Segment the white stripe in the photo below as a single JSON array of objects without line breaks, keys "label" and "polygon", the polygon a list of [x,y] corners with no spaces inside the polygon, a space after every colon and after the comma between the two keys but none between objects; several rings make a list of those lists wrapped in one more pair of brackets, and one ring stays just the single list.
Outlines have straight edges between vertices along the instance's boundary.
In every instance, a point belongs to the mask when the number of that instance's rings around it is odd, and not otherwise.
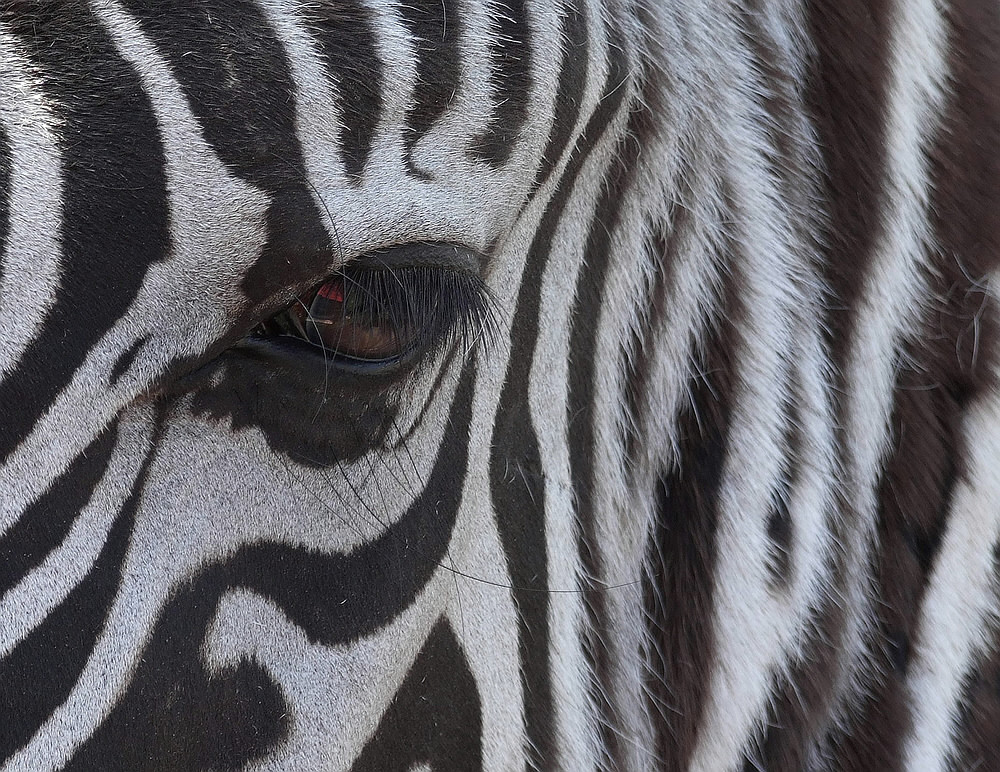
[{"label": "white stripe", "polygon": [[[963,682],[976,658],[990,652],[986,638],[987,624],[996,622],[1000,611],[992,549],[1000,540],[1000,474],[996,473],[1000,450],[1000,392],[994,387],[975,402],[962,421],[963,444],[968,454],[967,473],[955,485],[944,536],[929,581],[914,638],[915,644],[906,688],[913,711],[913,724],[904,747],[905,769],[921,772],[950,769],[949,758],[954,751],[956,723],[963,708]],[[1000,273],[995,272],[990,281],[992,303],[996,304]],[[1000,377],[1000,368],[993,367],[993,377]]]},{"label": "white stripe", "polygon": [[39,329],[55,297],[59,282],[61,247],[58,237],[61,219],[62,178],[57,138],[58,126],[28,61],[16,48],[14,39],[0,23],[0,124],[10,142],[12,152],[9,197],[10,218],[6,246],[0,257],[0,305],[5,311],[0,318],[0,378],[14,369],[20,356]]},{"label": "white stripe", "polygon": [[[26,505],[33,501],[124,405],[134,399],[172,360],[201,353],[227,329],[231,319],[245,307],[246,299],[238,289],[245,271],[260,252],[266,238],[264,215],[269,201],[263,193],[230,175],[205,141],[185,97],[167,65],[131,17],[114,0],[94,0],[93,11],[107,29],[122,56],[135,65],[153,106],[163,144],[166,164],[172,250],[168,260],[152,264],[132,307],[93,347],[67,387],[57,397],[48,411],[0,468],[0,478],[18,481],[18,487],[0,501],[0,533],[7,529]],[[112,388],[110,375],[121,353],[142,336],[149,338],[130,369]]]},{"label": "white stripe", "polygon": [[844,396],[846,445],[849,450],[843,481],[846,500],[852,502],[857,514],[856,523],[845,522],[848,588],[841,603],[848,611],[844,661],[850,671],[864,674],[865,640],[869,633],[871,586],[869,550],[875,537],[878,481],[890,440],[890,419],[901,340],[916,330],[921,316],[921,299],[926,291],[924,273],[928,268],[931,234],[928,222],[930,185],[926,155],[935,140],[944,101],[943,83],[946,75],[943,21],[936,0],[904,0],[893,7],[887,99],[885,200],[881,205],[881,227],[868,280],[857,303],[854,328],[857,332],[849,355]]},{"label": "white stripe", "polygon": [[[740,246],[735,256],[746,261],[736,267],[744,323],[739,330],[723,333],[737,336],[737,360],[731,363],[732,405],[727,453],[719,495],[719,518],[716,536],[716,586],[713,601],[714,654],[703,718],[690,768],[707,772],[735,767],[767,708],[774,678],[789,667],[818,601],[817,590],[828,580],[830,534],[826,517],[833,494],[832,418],[822,363],[824,359],[817,311],[821,302],[815,288],[796,281],[796,270],[808,248],[802,244],[766,165],[764,140],[750,126],[731,121],[735,131],[725,146],[738,149],[732,156],[750,161],[738,166],[734,161],[727,176],[733,183],[735,239]],[[786,462],[795,465],[800,477],[788,493],[792,533],[789,584],[785,590],[773,590],[767,556],[773,547],[766,531]],[[797,396],[804,401],[799,406],[800,456],[787,460],[787,401]],[[763,115],[753,115],[754,91],[748,87],[745,106],[723,111],[727,114],[742,114],[756,126],[763,125]],[[731,69],[736,72],[735,55],[730,56]],[[744,69],[744,84],[753,83]]]}]

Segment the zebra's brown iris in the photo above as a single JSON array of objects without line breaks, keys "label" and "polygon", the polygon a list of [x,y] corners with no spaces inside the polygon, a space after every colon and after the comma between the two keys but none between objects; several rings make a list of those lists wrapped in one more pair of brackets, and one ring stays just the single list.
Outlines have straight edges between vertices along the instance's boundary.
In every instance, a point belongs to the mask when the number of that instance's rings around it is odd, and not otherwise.
[{"label": "zebra's brown iris", "polygon": [[259,326],[257,333],[267,335],[288,335],[306,340],[331,355],[361,362],[385,362],[398,358],[408,350],[414,337],[408,324],[364,288],[345,276],[337,276],[330,279],[311,292],[301,297],[285,311]]}]

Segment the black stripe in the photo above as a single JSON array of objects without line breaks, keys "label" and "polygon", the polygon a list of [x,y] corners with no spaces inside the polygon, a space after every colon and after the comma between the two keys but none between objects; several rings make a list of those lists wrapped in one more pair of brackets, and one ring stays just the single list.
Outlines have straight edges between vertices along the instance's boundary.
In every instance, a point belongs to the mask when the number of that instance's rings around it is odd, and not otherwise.
[{"label": "black stripe", "polygon": [[769,574],[769,583],[773,591],[787,587],[790,581],[791,557],[790,553],[793,525],[789,510],[789,500],[791,485],[784,473],[779,480],[779,485],[772,498],[772,505],[766,521],[766,530],[768,541],[768,554],[767,567]]},{"label": "black stripe", "polygon": [[[150,451],[143,463],[129,495],[111,526],[105,543],[87,575],[0,663],[0,712],[5,718],[0,724],[0,759],[5,759],[25,745],[56,708],[61,705],[77,682],[92,652],[96,639],[103,629],[120,583],[122,565],[131,536],[139,503],[147,478],[154,451]],[[150,446],[155,449],[159,439],[161,425],[158,421]]]},{"label": "black stripe", "polygon": [[63,248],[61,288],[39,333],[23,354],[21,367],[0,383],[0,458],[5,460],[72,377],[92,347],[125,312],[136,295],[150,264],[166,256],[170,244],[164,160],[155,118],[136,73],[115,52],[110,40],[82,2],[35,3],[29,15],[10,10],[0,12],[0,20],[36,69],[42,93],[53,109],[63,159],[63,223],[60,235]]},{"label": "black stripe", "polygon": [[578,174],[621,108],[627,89],[620,88],[622,64],[611,66],[604,95],[576,143],[557,190],[546,209],[530,247],[515,311],[510,362],[504,381],[491,444],[490,471],[491,493],[513,586],[513,596],[520,612],[519,640],[526,709],[526,747],[532,762],[543,768],[554,763],[549,650],[548,597],[542,590],[548,589],[544,501],[541,462],[536,431],[530,421],[529,382],[540,326],[542,279],[550,257],[554,233],[573,192]]},{"label": "black stripe", "polygon": [[845,358],[854,344],[853,315],[870,266],[876,239],[882,231],[881,217],[886,167],[886,111],[892,0],[812,0],[806,4],[807,21],[817,52],[807,94],[808,110],[816,119],[819,146],[824,152],[828,201],[830,207],[827,255],[822,264],[827,268],[827,280],[834,294],[826,327],[838,380],[846,371]]},{"label": "black stripe", "polygon": [[[822,254],[826,285],[832,290],[823,327],[833,364],[836,454],[843,460],[852,454],[843,429],[850,400],[845,362],[856,340],[855,319],[858,298],[867,279],[876,240],[880,234],[886,163],[885,109],[889,71],[889,48],[892,0],[811,0],[805,7],[810,39],[816,46],[805,94],[808,114],[814,116],[825,176],[822,197],[830,203]],[[775,707],[760,745],[760,758],[766,769],[798,771],[834,731],[832,715],[843,696],[835,691],[847,664],[840,651],[849,615],[836,600],[826,600],[818,613],[815,632],[804,645],[803,664],[797,665],[772,699]],[[839,746],[835,769],[894,769],[900,759],[888,759],[849,743]],[[839,513],[830,513],[834,543],[851,543],[849,531],[861,517],[849,499],[838,496]],[[858,580],[848,572],[847,556],[840,550],[834,551],[830,597],[836,599]],[[761,55],[767,73],[769,56]]]},{"label": "black stripe", "polygon": [[[312,641],[329,645],[346,644],[391,622],[410,605],[444,560],[461,501],[461,486],[455,482],[464,478],[467,462],[468,432],[455,432],[441,448],[425,487],[403,517],[378,538],[345,555],[327,555],[287,545],[264,543],[242,547],[219,571],[225,587],[245,587],[273,600],[297,624],[301,626]],[[473,372],[470,367],[463,375],[447,425],[464,428],[470,426]],[[279,573],[272,568],[279,565],[284,567]]]},{"label": "black stripe", "polygon": [[459,50],[461,21],[456,0],[437,0],[427,3],[402,3],[398,6],[405,24],[414,38],[413,42],[417,53],[416,80],[413,96],[414,103],[406,114],[405,159],[409,173],[419,179],[432,179],[430,174],[414,165],[412,155],[415,146],[448,107],[459,87]]},{"label": "black stripe", "polygon": [[117,438],[117,427],[113,426],[90,444],[55,481],[45,494],[25,510],[13,526],[0,537],[0,598],[13,587],[62,543],[79,513],[91,498],[95,488],[107,469]]},{"label": "black stripe", "polygon": [[[824,197],[829,203],[822,262],[826,284],[831,291],[823,326],[832,363],[836,452],[842,460],[854,455],[844,429],[852,400],[848,358],[857,341],[856,318],[858,299],[868,278],[877,239],[881,233],[886,174],[887,130],[885,125],[893,12],[893,0],[811,0],[805,7],[810,40],[816,45],[806,96],[809,113],[814,117],[825,176]],[[831,713],[843,696],[833,692],[849,664],[838,651],[851,615],[836,603],[825,603],[818,619],[819,634],[806,645],[809,666],[793,668],[792,679],[775,700],[777,718],[770,722],[761,748],[770,769],[802,769],[794,765],[809,758],[811,744],[824,742],[833,729]],[[839,769],[892,771],[901,760],[879,752],[870,732],[862,739],[856,732],[861,728],[855,721],[839,747],[832,766]],[[840,510],[832,519],[833,543],[848,544],[855,540],[850,532],[862,518],[849,496],[838,501]],[[830,595],[836,598],[860,580],[849,572],[848,557],[840,549],[835,553]],[[854,675],[877,682],[878,674],[866,672]],[[857,482],[846,478],[847,491]]]},{"label": "black stripe", "polygon": [[783,448],[784,454],[784,465],[772,496],[772,505],[766,523],[766,531],[769,543],[767,564],[771,589],[777,591],[787,589],[791,583],[794,564],[791,550],[795,525],[789,509],[791,499],[801,480],[801,469],[803,446],[800,397],[796,384],[801,383],[800,373],[796,371],[793,364],[792,382],[788,387],[790,392],[786,412]]},{"label": "black stripe", "polygon": [[458,770],[472,772],[482,769],[482,728],[480,700],[475,680],[463,651],[449,623],[443,619],[437,622],[402,685],[383,715],[376,730],[352,768],[353,772],[405,772],[421,765],[437,770]]},{"label": "black stripe", "polygon": [[109,384],[112,388],[116,385],[120,379],[128,370],[134,362],[137,355],[148,341],[149,337],[144,335],[138,339],[118,357],[113,367],[110,375]]},{"label": "black stripe", "polygon": [[155,772],[165,769],[238,769],[270,752],[285,739],[295,717],[279,686],[259,663],[248,660],[218,670],[207,667],[201,650],[222,596],[240,587],[272,600],[316,644],[345,646],[384,627],[410,606],[445,558],[458,511],[467,464],[474,378],[471,366],[463,373],[447,423],[465,430],[450,432],[440,449],[424,490],[404,515],[380,537],[348,554],[323,554],[312,549],[265,542],[245,546],[227,560],[209,566],[176,592],[162,611],[131,684],[103,724],[79,752],[69,770],[114,769]]},{"label": "black stripe", "polygon": [[318,43],[337,88],[341,113],[340,140],[345,168],[349,176],[359,179],[369,158],[372,143],[383,105],[383,67],[378,57],[371,11],[363,4],[354,0],[343,0],[335,4],[318,4],[310,6],[308,18],[311,32]]},{"label": "black stripe", "polygon": [[719,520],[719,494],[729,443],[734,371],[743,309],[738,295],[741,281],[734,263],[728,273],[725,302],[710,330],[695,367],[690,399],[676,423],[681,457],[658,480],[656,520],[649,548],[650,575],[644,581],[649,632],[654,643],[648,689],[654,708],[665,717],[657,727],[656,752],[665,769],[685,769],[698,738],[716,635],[712,620],[716,559],[716,533]]},{"label": "black stripe", "polygon": [[[803,654],[793,665],[788,677],[781,680],[778,687],[774,689],[771,700],[774,707],[769,712],[766,731],[756,752],[747,755],[743,768],[744,772],[758,772],[761,768],[773,772],[799,772],[809,768],[809,762],[830,738],[834,712],[840,697],[833,688],[844,671],[842,643],[848,611],[835,593],[826,593],[816,616],[815,629],[803,643]],[[834,589],[843,588],[844,559],[838,556],[835,568]],[[831,769],[851,770],[861,767],[837,766]],[[825,513],[828,521],[832,513]]]},{"label": "black stripe", "polygon": [[[598,377],[598,333],[614,242],[627,192],[639,161],[652,116],[638,108],[631,114],[627,130],[614,148],[614,161],[604,181],[592,220],[574,296],[570,340],[567,420],[570,427],[569,456],[570,474],[575,498],[578,529],[577,546],[585,576],[602,580],[607,577],[597,526],[594,493],[596,471],[608,462],[605,449],[597,449],[595,381]],[[608,754],[613,768],[620,768],[628,762],[619,738],[623,729],[606,697],[613,692],[611,654],[603,642],[614,639],[607,619],[606,596],[601,587],[588,583],[584,590],[589,627],[585,647],[593,670],[592,697],[603,712],[603,748]],[[615,57],[609,78],[619,83],[625,78],[626,61]]]},{"label": "black stripe", "polygon": [[0,123],[0,279],[2,279],[4,268],[3,262],[10,230],[10,215],[13,154],[10,139],[3,125]]},{"label": "black stripe", "polygon": [[472,154],[496,168],[507,161],[527,115],[527,102],[533,82],[531,75],[531,32],[528,26],[523,0],[508,0],[491,4],[495,28],[490,56],[492,65],[491,78],[494,106],[492,118],[486,130],[473,141]]},{"label": "black stripe", "polygon": [[993,368],[1000,340],[996,306],[984,282],[1000,263],[1000,192],[995,182],[1000,176],[1000,161],[986,147],[1000,139],[1000,99],[994,94],[1000,66],[993,35],[1000,31],[999,12],[957,3],[948,8],[948,62],[951,75],[946,112],[930,155],[931,199],[928,212],[940,250],[929,250],[934,266],[927,274],[927,310],[920,335],[904,344],[893,396],[891,452],[880,480],[876,562],[878,601],[874,609],[883,646],[877,651],[876,669],[882,679],[869,687],[847,760],[864,770],[900,769],[901,748],[910,730],[912,708],[907,678],[911,653],[918,649],[921,609],[940,546],[952,515],[956,482],[968,478],[968,409],[997,386]]},{"label": "black stripe", "polygon": [[564,9],[562,24],[562,58],[555,102],[554,118],[534,184],[535,190],[545,183],[565,151],[577,122],[585,93],[588,71],[588,56],[589,40],[586,14],[582,4],[578,10],[575,3],[569,3]]},{"label": "black stripe", "polygon": [[[268,240],[254,265],[247,272],[240,286],[252,303],[264,302],[285,288],[322,276],[331,262],[333,249],[307,183],[302,150],[296,132],[295,87],[283,48],[258,7],[248,0],[205,0],[194,7],[185,0],[159,0],[154,5],[142,0],[124,0],[123,4],[133,14],[169,64],[210,146],[233,174],[268,192],[272,197],[266,216]],[[246,332],[252,309],[233,323],[239,336]]]},{"label": "black stripe", "polygon": [[[638,433],[648,423],[647,408],[657,409],[647,402],[649,393],[656,385],[651,372],[654,362],[652,357],[660,346],[658,335],[667,313],[675,279],[676,259],[685,241],[691,237],[694,224],[690,207],[673,203],[664,221],[652,224],[645,250],[649,264],[656,266],[650,285],[645,294],[646,306],[641,312],[640,321],[633,329],[623,356],[625,413],[628,418],[625,424],[625,457],[631,467],[638,461],[638,451],[645,438]],[[686,169],[677,175],[679,186],[676,201],[690,200],[691,192],[686,181],[691,179],[690,171]]]},{"label": "black stripe", "polygon": [[[951,102],[939,145],[932,154],[932,172],[935,183],[931,210],[941,254],[957,256],[964,276],[948,289],[952,307],[940,315],[942,320],[962,331],[955,352],[961,365],[964,402],[970,406],[977,397],[997,389],[994,375],[998,351],[998,309],[987,293],[986,282],[970,282],[995,272],[1000,250],[1000,156],[995,149],[1000,146],[1000,78],[1000,11],[996,4],[955,0],[947,5]],[[955,724],[956,769],[1000,770],[1000,627],[994,622],[986,632],[990,653],[979,657],[965,680],[962,698],[963,712]],[[1000,541],[993,545],[993,588],[1000,586]]]},{"label": "black stripe", "polygon": [[[836,452],[841,460],[852,454],[844,433],[847,388],[845,361],[855,339],[854,315],[879,231],[886,159],[885,105],[889,66],[891,0],[810,0],[805,4],[808,37],[817,50],[811,59],[802,94],[791,78],[785,43],[774,40],[765,21],[770,10],[766,3],[754,0],[740,21],[764,82],[760,100],[769,116],[770,166],[784,200],[805,216],[792,223],[806,245],[817,241],[809,233],[818,200],[830,202],[825,228],[813,226],[822,248],[818,251],[827,286],[832,290],[822,327],[833,362]],[[838,599],[856,579],[849,574],[845,551],[834,550],[830,591],[817,613],[815,627],[804,642],[801,660],[772,692],[772,706],[758,750],[747,757],[745,768],[795,772],[807,768],[812,755],[832,740],[834,713],[843,697],[837,690],[848,664],[841,650],[849,614]],[[824,513],[834,530],[833,543],[848,544],[852,537],[844,532],[861,519],[850,501],[838,494],[835,512]],[[864,752],[841,758],[832,765],[838,769],[892,769],[899,759],[886,761],[878,755],[865,759]],[[817,195],[802,183],[810,173],[809,145],[823,153],[818,165],[824,171],[823,188]],[[819,142],[803,137],[796,115],[812,116]]]},{"label": "black stripe", "polygon": [[736,11],[744,43],[752,56],[759,81],[757,96],[767,117],[760,127],[767,141],[762,150],[768,163],[768,172],[774,178],[781,193],[782,203],[804,218],[802,224],[793,220],[790,224],[804,237],[815,236],[816,202],[813,161],[814,141],[810,133],[809,113],[804,102],[804,83],[796,76],[801,54],[787,38],[774,36],[785,34],[782,21],[767,0],[749,0],[747,8]]}]

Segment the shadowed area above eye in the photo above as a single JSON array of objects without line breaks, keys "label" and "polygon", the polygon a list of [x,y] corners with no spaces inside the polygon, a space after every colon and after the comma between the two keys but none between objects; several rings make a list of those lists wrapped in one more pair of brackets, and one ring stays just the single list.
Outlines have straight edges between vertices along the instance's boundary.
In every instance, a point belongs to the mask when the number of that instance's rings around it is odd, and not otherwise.
[{"label": "shadowed area above eye", "polygon": [[494,311],[492,297],[479,275],[482,258],[464,247],[436,244],[411,244],[375,251],[358,258],[299,297],[289,307],[257,326],[251,336],[257,338],[293,337],[311,343],[335,364],[375,367],[400,363],[443,348],[458,339],[467,344],[484,337],[488,340],[494,335]]}]

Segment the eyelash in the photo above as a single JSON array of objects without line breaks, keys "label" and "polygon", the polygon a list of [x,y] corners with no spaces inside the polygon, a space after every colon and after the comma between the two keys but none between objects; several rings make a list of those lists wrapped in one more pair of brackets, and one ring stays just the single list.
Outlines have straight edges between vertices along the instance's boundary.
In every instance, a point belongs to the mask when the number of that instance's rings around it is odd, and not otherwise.
[{"label": "eyelash", "polygon": [[[257,327],[253,333],[256,337],[291,336],[308,341],[331,357],[334,363],[363,363],[370,367],[395,365],[447,347],[456,341],[467,347],[478,341],[489,347],[496,335],[496,305],[488,289],[477,275],[459,269],[437,266],[356,266],[349,266],[298,298],[294,304]],[[364,341],[376,340],[375,355],[365,356],[350,348],[351,341],[357,341],[359,333]],[[335,316],[324,320],[317,310],[327,310]],[[354,336],[345,342],[345,328]]]}]

